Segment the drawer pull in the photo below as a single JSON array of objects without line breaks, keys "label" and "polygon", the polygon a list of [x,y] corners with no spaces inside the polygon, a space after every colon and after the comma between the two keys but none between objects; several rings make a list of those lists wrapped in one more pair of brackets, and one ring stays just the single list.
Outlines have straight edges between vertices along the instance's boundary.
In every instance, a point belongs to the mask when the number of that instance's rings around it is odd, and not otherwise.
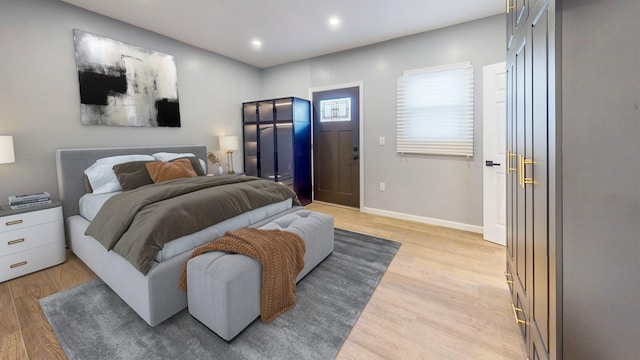
[{"label": "drawer pull", "polygon": [[24,221],[20,219],[21,220],[16,220],[7,222],[5,223],[7,227],[8,226],[20,224]]},{"label": "drawer pull", "polygon": [[19,267],[27,264],[27,261],[24,261],[10,265],[10,267],[11,269]]},{"label": "drawer pull", "polygon": [[23,238],[18,239],[9,241],[8,240],[8,245],[12,245],[20,243],[25,241],[25,239]]}]

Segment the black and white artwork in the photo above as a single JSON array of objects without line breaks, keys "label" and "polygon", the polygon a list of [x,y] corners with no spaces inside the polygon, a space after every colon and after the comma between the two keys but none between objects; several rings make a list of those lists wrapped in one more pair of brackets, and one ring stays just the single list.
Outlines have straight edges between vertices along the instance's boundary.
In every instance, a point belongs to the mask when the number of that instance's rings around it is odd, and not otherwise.
[{"label": "black and white artwork", "polygon": [[82,123],[86,125],[150,126],[181,127],[177,89],[177,74],[175,62],[172,56],[95,35],[75,29],[74,36],[77,69],[79,78]]}]

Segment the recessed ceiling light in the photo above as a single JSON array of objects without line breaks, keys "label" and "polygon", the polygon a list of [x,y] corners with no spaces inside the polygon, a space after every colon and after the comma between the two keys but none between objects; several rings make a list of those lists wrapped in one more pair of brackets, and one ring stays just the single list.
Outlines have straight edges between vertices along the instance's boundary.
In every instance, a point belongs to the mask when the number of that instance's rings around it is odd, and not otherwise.
[{"label": "recessed ceiling light", "polygon": [[262,47],[262,41],[259,39],[253,39],[251,42],[251,47],[255,50],[260,50]]},{"label": "recessed ceiling light", "polygon": [[339,18],[335,16],[333,16],[329,18],[328,22],[329,26],[333,29],[336,29],[340,27],[341,22]]}]

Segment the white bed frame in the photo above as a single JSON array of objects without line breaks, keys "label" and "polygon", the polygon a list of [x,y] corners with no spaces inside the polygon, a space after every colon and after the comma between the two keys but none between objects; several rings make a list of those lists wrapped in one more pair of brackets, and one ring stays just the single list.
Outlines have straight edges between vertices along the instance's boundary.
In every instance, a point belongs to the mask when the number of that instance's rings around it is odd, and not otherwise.
[{"label": "white bed frame", "polygon": [[[192,251],[188,251],[160,263],[154,262],[149,272],[145,276],[137,270],[126,260],[112,251],[108,251],[92,237],[83,234],[90,223],[79,214],[78,200],[85,194],[85,183],[84,170],[102,157],[131,154],[151,154],[159,152],[192,153],[202,159],[206,159],[206,146],[171,146],[167,147],[92,148],[86,149],[61,149],[56,151],[56,163],[60,196],[63,206],[67,246],[139,315],[151,326],[157,325],[187,307],[187,297],[185,292],[178,287],[178,281],[183,266]],[[281,215],[281,213],[260,222],[261,224]]]}]

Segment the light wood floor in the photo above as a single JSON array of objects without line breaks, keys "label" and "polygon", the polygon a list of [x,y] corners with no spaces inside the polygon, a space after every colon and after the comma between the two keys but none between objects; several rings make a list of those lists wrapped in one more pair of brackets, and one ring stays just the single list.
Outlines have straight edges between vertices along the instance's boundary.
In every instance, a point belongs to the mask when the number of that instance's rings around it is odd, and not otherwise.
[{"label": "light wood floor", "polygon": [[[504,276],[505,251],[503,247],[486,242],[477,234],[361,213],[354,210],[313,203],[307,209],[334,215],[336,227],[398,241],[403,243],[376,290],[338,354],[337,359],[526,359],[511,310],[509,296]],[[0,359],[64,359],[65,356],[40,308],[38,299],[90,280],[95,276],[79,259],[69,252],[67,261],[61,265],[0,284]]]}]

